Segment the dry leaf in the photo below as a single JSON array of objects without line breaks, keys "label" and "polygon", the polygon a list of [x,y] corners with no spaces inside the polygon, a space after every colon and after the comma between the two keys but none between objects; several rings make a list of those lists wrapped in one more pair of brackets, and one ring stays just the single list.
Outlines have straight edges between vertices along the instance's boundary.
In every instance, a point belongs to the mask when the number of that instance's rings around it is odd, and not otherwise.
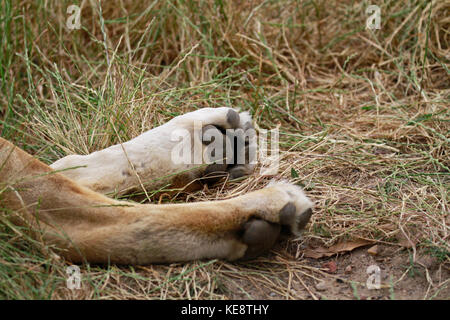
[{"label": "dry leaf", "polygon": [[373,243],[373,241],[366,240],[362,239],[358,239],[358,240],[339,243],[332,246],[328,248],[323,247],[313,248],[315,249],[309,248],[304,251],[304,256],[307,257],[317,259],[324,257],[329,257],[336,254],[343,252],[348,252],[353,250],[356,248],[368,245]]},{"label": "dry leaf", "polygon": [[377,255],[378,253],[378,245],[375,245],[371,247],[366,251],[370,254],[373,255]]}]

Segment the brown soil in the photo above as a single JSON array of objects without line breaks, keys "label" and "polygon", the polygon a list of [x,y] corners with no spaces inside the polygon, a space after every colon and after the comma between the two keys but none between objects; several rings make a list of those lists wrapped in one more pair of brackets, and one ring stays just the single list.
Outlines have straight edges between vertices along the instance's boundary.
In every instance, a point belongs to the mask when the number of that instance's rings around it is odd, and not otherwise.
[{"label": "brown soil", "polygon": [[[329,258],[314,259],[308,258],[298,260],[299,264],[310,270],[300,275],[300,280],[289,272],[279,275],[287,285],[291,276],[289,295],[281,294],[275,290],[265,289],[255,283],[241,281],[237,284],[227,284],[230,299],[250,299],[248,295],[242,293],[242,288],[251,295],[252,299],[323,299],[383,300],[394,299],[400,300],[411,299],[450,299],[449,281],[450,277],[450,265],[439,262],[438,258],[422,253],[416,253],[416,262],[413,263],[413,252],[400,247],[385,245],[378,245],[378,253],[374,255],[368,252],[371,246],[356,249],[352,252]],[[378,266],[380,270],[381,289],[368,289],[367,282],[370,276],[367,272],[367,268],[372,265]],[[278,255],[272,253],[268,259],[278,259]],[[336,266],[336,270],[329,270]]]}]

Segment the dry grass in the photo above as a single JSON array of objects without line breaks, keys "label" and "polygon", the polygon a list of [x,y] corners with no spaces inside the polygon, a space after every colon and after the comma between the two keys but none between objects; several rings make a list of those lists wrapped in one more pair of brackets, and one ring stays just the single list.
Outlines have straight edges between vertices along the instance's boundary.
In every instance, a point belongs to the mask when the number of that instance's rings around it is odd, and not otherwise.
[{"label": "dry grass", "polygon": [[[367,1],[179,1],[91,1],[5,1],[0,4],[1,135],[48,163],[68,153],[87,153],[133,137],[177,115],[204,106],[231,106],[250,111],[261,128],[279,127],[283,159],[279,177],[301,184],[316,203],[315,214],[302,239],[285,240],[269,255],[245,264],[205,261],[167,266],[125,267],[83,266],[83,291],[71,291],[65,288],[65,262],[51,254],[51,249],[28,238],[26,231],[10,225],[4,217],[0,226],[0,298],[199,299],[258,298],[314,299],[322,296],[315,291],[314,283],[331,276],[301,254],[306,247],[327,246],[350,239],[361,238],[409,250],[413,266],[422,252],[437,259],[448,271],[450,222],[449,214],[450,164],[449,158],[450,52],[450,5],[444,1],[386,1],[381,6],[381,30],[365,29]],[[213,189],[173,198],[172,202],[226,198],[263,187],[270,179],[256,174],[244,180],[224,183]],[[73,3],[82,5],[82,29],[70,31],[65,27],[67,6]],[[422,297],[431,298],[450,285],[445,279],[423,291]]]}]

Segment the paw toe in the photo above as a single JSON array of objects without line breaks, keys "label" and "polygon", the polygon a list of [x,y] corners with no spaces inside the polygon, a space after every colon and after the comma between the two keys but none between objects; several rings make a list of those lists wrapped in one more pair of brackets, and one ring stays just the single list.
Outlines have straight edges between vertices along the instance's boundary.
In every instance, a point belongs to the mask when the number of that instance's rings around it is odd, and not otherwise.
[{"label": "paw toe", "polygon": [[236,128],[239,126],[240,122],[240,118],[239,113],[232,109],[230,109],[227,113],[227,121],[230,125],[232,128]]},{"label": "paw toe", "polygon": [[312,215],[312,209],[310,208],[305,211],[301,213],[298,217],[297,222],[296,220],[298,230],[300,230],[304,228],[309,221]]},{"label": "paw toe", "polygon": [[292,225],[294,222],[295,224],[296,209],[295,205],[293,202],[289,202],[281,209],[280,214],[280,223],[283,225]]},{"label": "paw toe", "polygon": [[228,170],[229,175],[230,179],[235,179],[249,174],[249,171],[246,166],[242,165],[237,165],[239,166],[235,166]]},{"label": "paw toe", "polygon": [[304,229],[310,219],[312,215],[312,208],[308,207],[302,211],[300,210],[301,206],[295,204],[295,202],[288,202],[280,211],[279,216],[279,220],[281,225],[289,227],[290,231],[294,234],[298,235],[302,229]]},{"label": "paw toe", "polygon": [[227,166],[226,164],[210,164],[212,165],[208,165],[202,175],[201,180],[202,183],[206,183],[208,185],[212,185],[217,182],[222,178],[226,176],[227,174],[226,170]]}]

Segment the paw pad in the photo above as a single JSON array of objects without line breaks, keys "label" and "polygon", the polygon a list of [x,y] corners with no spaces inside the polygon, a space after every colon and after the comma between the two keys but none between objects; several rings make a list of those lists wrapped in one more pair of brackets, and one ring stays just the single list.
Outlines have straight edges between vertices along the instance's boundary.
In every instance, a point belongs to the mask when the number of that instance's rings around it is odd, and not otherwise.
[{"label": "paw pad", "polygon": [[241,259],[251,259],[262,254],[262,253],[266,252],[272,248],[278,237],[281,229],[280,225],[276,224],[270,223],[266,221],[258,219],[253,219],[244,224],[244,233],[242,237],[242,240],[248,247],[243,258]]}]

